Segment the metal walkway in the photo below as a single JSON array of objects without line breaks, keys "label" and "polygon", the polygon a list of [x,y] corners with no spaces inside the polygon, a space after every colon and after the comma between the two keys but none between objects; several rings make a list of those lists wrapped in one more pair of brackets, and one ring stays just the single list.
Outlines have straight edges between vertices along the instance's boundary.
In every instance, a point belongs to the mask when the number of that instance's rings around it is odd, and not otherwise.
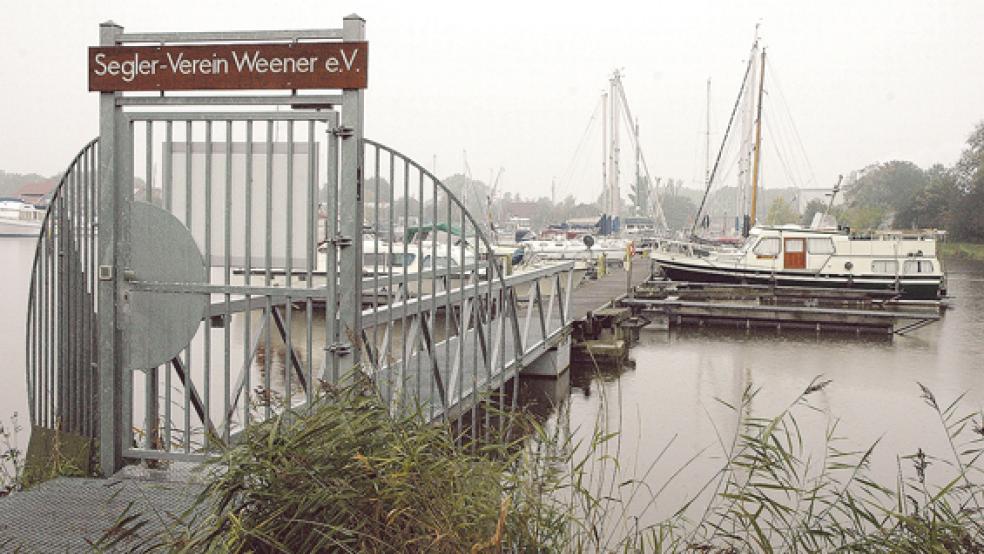
[{"label": "metal walkway", "polygon": [[[0,552],[42,553],[103,551],[112,552],[140,552],[146,550],[156,542],[158,534],[194,505],[195,498],[203,489],[190,468],[185,466],[164,471],[145,470],[138,467],[129,467],[110,479],[61,477],[0,499]],[[110,548],[109,543],[117,538],[111,530],[130,516],[136,516],[124,523],[126,528],[135,530]]]}]

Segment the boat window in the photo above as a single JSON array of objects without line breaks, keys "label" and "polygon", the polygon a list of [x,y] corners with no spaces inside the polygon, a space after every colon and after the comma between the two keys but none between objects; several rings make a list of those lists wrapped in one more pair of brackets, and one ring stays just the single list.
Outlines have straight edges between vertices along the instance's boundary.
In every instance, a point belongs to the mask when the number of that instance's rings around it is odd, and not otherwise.
[{"label": "boat window", "polygon": [[898,263],[894,260],[874,260],[872,263],[872,273],[892,274],[896,274],[898,270]]},{"label": "boat window", "polygon": [[821,238],[807,238],[807,248],[809,254],[833,254],[835,251],[833,241],[830,237],[825,237]]},{"label": "boat window", "polygon": [[785,246],[786,252],[791,253],[803,253],[804,243],[801,239],[787,239]]},{"label": "boat window", "polygon": [[406,267],[413,263],[415,258],[415,254],[409,253],[391,253],[390,256],[390,263],[391,267]]},{"label": "boat window", "polygon": [[934,269],[932,261],[928,260],[906,260],[903,266],[905,274],[924,273],[932,273]]},{"label": "boat window", "polygon": [[754,248],[754,253],[759,256],[774,256],[778,255],[780,248],[780,241],[778,237],[765,237],[760,239]]}]

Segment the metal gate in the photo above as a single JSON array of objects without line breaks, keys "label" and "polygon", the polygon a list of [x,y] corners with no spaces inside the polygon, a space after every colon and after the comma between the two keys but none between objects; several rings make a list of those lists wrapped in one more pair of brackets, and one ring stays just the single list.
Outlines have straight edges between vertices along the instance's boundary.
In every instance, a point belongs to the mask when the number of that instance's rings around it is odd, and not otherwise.
[{"label": "metal gate", "polygon": [[[100,137],[79,154],[60,184],[44,224],[32,277],[27,346],[32,424],[98,439],[101,471],[109,476],[127,460],[201,460],[218,452],[251,423],[267,419],[281,409],[310,403],[320,389],[358,370],[368,378],[394,413],[416,412],[428,420],[478,421],[481,403],[505,397],[496,394],[529,363],[566,339],[573,264],[567,261],[508,276],[503,270],[503,253],[487,240],[487,197],[467,183],[452,191],[419,164],[393,149],[363,138],[363,90],[346,88],[341,94],[221,95],[153,95],[100,93]],[[353,15],[338,29],[292,32],[126,34],[114,23],[101,26],[102,44],[181,44],[232,41],[364,40],[364,21]]]},{"label": "metal gate", "polygon": [[118,217],[127,223],[126,234],[117,239],[129,252],[120,281],[123,360],[123,458],[199,459],[218,448],[252,421],[269,418],[278,404],[289,406],[310,400],[320,380],[337,380],[339,363],[325,354],[340,349],[335,315],[336,291],[327,285],[336,281],[336,267],[328,265],[327,238],[337,235],[325,206],[337,209],[337,201],[321,202],[321,195],[334,197],[338,186],[338,113],[333,111],[305,112],[137,112],[125,114],[126,142],[132,145],[134,164],[145,185],[134,184],[134,197],[121,203]]}]

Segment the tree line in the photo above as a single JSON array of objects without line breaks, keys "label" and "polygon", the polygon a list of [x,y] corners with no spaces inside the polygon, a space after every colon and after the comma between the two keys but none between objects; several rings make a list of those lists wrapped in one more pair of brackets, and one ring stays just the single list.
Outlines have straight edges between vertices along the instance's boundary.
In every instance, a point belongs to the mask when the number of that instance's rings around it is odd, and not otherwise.
[{"label": "tree line", "polygon": [[[871,165],[855,173],[844,188],[844,203],[831,210],[840,224],[856,229],[892,228],[897,229],[933,228],[946,230],[951,239],[972,242],[984,242],[984,121],[980,121],[967,140],[966,146],[957,162],[950,166],[937,163],[925,169],[910,161],[893,161]],[[808,224],[814,213],[827,209],[823,201],[814,200],[805,207],[801,220]]]}]

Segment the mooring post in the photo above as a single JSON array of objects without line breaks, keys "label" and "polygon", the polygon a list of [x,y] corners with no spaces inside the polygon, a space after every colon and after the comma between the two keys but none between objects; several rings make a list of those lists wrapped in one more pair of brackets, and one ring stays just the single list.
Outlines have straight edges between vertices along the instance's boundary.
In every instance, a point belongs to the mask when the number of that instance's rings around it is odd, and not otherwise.
[{"label": "mooring post", "polygon": [[[363,138],[364,134],[364,89],[343,89],[341,124],[341,165],[338,197],[339,215],[339,235],[345,239],[339,258],[340,262],[339,303],[340,341],[346,345],[336,344],[332,351],[332,355],[342,376],[349,375],[361,359],[361,314],[362,225],[364,214],[363,186],[364,182]],[[365,20],[354,14],[344,18],[342,35],[345,42],[365,40]]]},{"label": "mooring post", "polygon": [[[99,96],[100,110],[99,182],[98,277],[99,281],[98,312],[99,448],[100,472],[108,478],[122,466],[122,363],[121,334],[116,320],[119,303],[117,282],[122,276],[121,261],[118,257],[117,243],[122,225],[120,218],[120,179],[117,150],[122,145],[117,142],[117,133],[120,122],[119,109],[116,105],[118,92],[101,92]],[[116,46],[124,29],[111,21],[100,24],[100,46]]]}]

